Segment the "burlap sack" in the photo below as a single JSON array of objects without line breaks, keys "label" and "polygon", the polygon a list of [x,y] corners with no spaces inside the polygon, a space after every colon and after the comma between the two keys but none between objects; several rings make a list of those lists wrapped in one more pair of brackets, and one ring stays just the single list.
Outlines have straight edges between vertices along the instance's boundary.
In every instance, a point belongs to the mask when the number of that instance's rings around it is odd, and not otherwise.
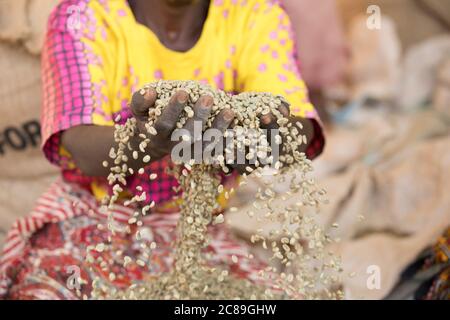
[{"label": "burlap sack", "polygon": [[450,56],[439,68],[437,84],[433,96],[433,107],[450,121]]},{"label": "burlap sack", "polygon": [[344,38],[343,28],[337,8],[335,0],[323,0],[319,1],[309,0],[282,0],[282,4],[290,18],[292,23],[298,56],[300,61],[302,75],[309,89],[319,89],[333,85],[342,80],[347,59],[347,45]]},{"label": "burlap sack", "polygon": [[401,44],[398,35],[395,23],[389,16],[382,16],[382,28],[376,31],[372,30],[367,27],[367,17],[364,15],[358,15],[352,19],[349,35],[352,58],[350,62],[349,69],[350,79],[352,84],[353,98],[356,100],[367,97],[373,98],[379,100],[391,100],[395,93],[400,73]]},{"label": "burlap sack", "polygon": [[56,168],[51,166],[44,157],[40,147],[40,113],[41,95],[40,64],[39,57],[31,55],[22,46],[0,42],[0,70],[2,70],[0,77],[0,193],[0,246],[3,245],[3,238],[11,225],[18,217],[26,215],[31,209],[36,198],[46,189],[57,174]]},{"label": "burlap sack", "polygon": [[402,74],[399,83],[399,89],[396,93],[396,102],[398,106],[405,110],[417,109],[428,103],[436,87],[443,84],[438,82],[438,74],[445,61],[450,55],[450,35],[442,35],[424,41],[414,46],[406,53],[402,68]]},{"label": "burlap sack", "polygon": [[39,54],[41,49],[45,33],[47,18],[52,10],[60,0],[2,0],[0,3],[0,40],[15,43],[21,43],[31,54]]},{"label": "burlap sack", "polygon": [[18,41],[19,39],[23,39],[29,35],[29,27],[27,21],[26,8],[27,4],[27,0],[18,0],[12,1],[8,0],[0,1],[0,39],[10,41]]},{"label": "burlap sack", "polygon": [[26,215],[32,208],[35,200],[49,185],[56,177],[58,173],[56,168],[51,166],[44,157],[40,149],[40,110],[41,98],[40,59],[39,54],[42,47],[48,16],[53,8],[60,0],[1,0],[0,5],[0,76],[0,207],[0,247],[2,247],[4,238],[10,226],[18,217]]},{"label": "burlap sack", "polygon": [[428,9],[418,3],[420,1],[409,0],[336,0],[341,13],[343,22],[348,26],[351,22],[354,16],[361,14],[369,16],[366,12],[369,6],[376,5],[380,8],[382,16],[390,16],[398,27],[398,31],[402,46],[406,50],[412,46],[433,36],[446,33],[448,32],[448,28],[431,14],[429,14],[430,10],[439,13],[440,17],[447,21],[447,26],[450,21],[448,12],[450,12],[450,1],[444,0],[420,0]]},{"label": "burlap sack", "polygon": [[[431,111],[410,115],[391,116],[388,123],[397,130],[386,140],[373,139],[374,134],[368,122],[353,134],[365,138],[368,145],[374,144],[367,150],[364,157],[348,165],[347,170],[338,170],[320,178],[318,183],[326,189],[330,203],[322,206],[320,214],[315,215],[317,222],[325,228],[333,236],[342,240],[334,249],[342,256],[345,273],[342,280],[347,298],[379,299],[385,297],[398,281],[401,271],[425,248],[435,242],[437,238],[450,223],[450,199],[446,191],[450,189],[450,148],[449,127],[439,114]],[[227,213],[226,217],[232,229],[243,238],[247,239],[259,229],[263,230],[262,234],[267,236],[269,231],[277,226],[275,221],[272,225],[265,220],[250,219],[244,212],[252,209],[251,194],[246,203],[239,211]],[[381,272],[380,287],[374,289],[366,285],[370,275],[368,271],[370,266],[376,266]],[[298,201],[295,197],[287,201],[280,197],[270,204],[275,208],[283,208]],[[325,151],[324,157],[332,164],[334,159],[326,156],[330,149],[344,147],[340,144],[329,144]],[[333,222],[339,223],[339,228],[330,228]],[[354,272],[356,277],[347,276]]]},{"label": "burlap sack", "polygon": [[53,171],[45,160],[40,148],[40,113],[41,95],[40,62],[38,57],[32,56],[19,46],[0,43],[0,70],[2,70],[0,81],[0,170],[2,179],[29,179],[38,177]]}]

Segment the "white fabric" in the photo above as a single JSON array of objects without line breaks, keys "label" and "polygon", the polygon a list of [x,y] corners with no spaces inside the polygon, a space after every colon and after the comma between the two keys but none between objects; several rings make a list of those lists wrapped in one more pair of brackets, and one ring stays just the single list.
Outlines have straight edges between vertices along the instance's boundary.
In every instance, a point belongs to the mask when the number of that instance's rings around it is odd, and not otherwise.
[{"label": "white fabric", "polygon": [[[396,283],[402,270],[426,247],[432,244],[450,223],[450,199],[447,192],[450,188],[450,146],[449,123],[438,114],[431,111],[408,115],[399,115],[391,114],[387,118],[383,112],[360,111],[359,120],[353,122],[351,129],[340,128],[328,132],[329,142],[323,156],[318,160],[322,168],[318,182],[326,189],[330,203],[322,207],[316,219],[332,236],[342,239],[340,243],[332,248],[342,256],[344,269],[342,282],[347,298],[380,299],[387,295]],[[241,210],[226,215],[232,228],[243,237],[248,237],[260,228],[267,232],[274,227],[265,220],[260,222],[247,216],[245,212],[251,209],[254,189],[258,181],[245,193],[245,189],[239,190],[240,202],[235,199],[236,204],[241,204]],[[366,284],[370,276],[367,272],[367,266],[379,266],[381,273],[381,288],[371,291]],[[272,207],[282,208],[290,204],[281,198],[272,203]],[[347,157],[335,157],[343,150],[349,150]],[[330,227],[335,221],[340,225],[337,229]],[[356,272],[356,277],[348,277],[351,272]],[[337,138],[346,136],[340,144]],[[343,134],[347,129],[353,136]],[[337,137],[334,137],[335,132],[339,132]],[[283,191],[283,186],[276,188]],[[297,202],[295,196],[291,201]],[[361,222],[359,216],[365,217]],[[345,149],[352,144],[353,148]]]}]

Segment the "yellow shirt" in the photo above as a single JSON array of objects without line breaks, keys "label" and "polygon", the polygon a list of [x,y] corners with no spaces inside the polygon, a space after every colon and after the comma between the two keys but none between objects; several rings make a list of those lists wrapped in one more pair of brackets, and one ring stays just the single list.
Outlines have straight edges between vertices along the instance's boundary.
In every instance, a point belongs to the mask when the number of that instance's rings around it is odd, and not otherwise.
[{"label": "yellow shirt", "polygon": [[[61,165],[67,179],[71,176],[83,177],[70,160],[70,156],[60,145],[60,133],[70,127],[82,124],[113,125],[115,115],[127,109],[132,93],[145,84],[161,79],[198,80],[229,92],[257,91],[283,95],[291,103],[291,113],[304,117],[315,118],[316,114],[307,97],[307,90],[298,70],[288,16],[275,1],[259,0],[211,0],[206,20],[199,41],[187,52],[177,52],[165,47],[150,29],[137,22],[126,0],[65,0],[55,11],[50,19],[48,32],[43,54],[44,101],[42,123],[44,150],[50,161]],[[321,136],[319,145],[324,143],[317,125],[316,136]],[[95,192],[100,197],[103,192],[97,187]],[[64,91],[63,97],[57,96],[62,87]],[[157,202],[168,199],[156,197]],[[162,184],[152,188],[161,189]],[[155,195],[162,190],[153,190]],[[100,181],[94,181],[98,187]]]}]

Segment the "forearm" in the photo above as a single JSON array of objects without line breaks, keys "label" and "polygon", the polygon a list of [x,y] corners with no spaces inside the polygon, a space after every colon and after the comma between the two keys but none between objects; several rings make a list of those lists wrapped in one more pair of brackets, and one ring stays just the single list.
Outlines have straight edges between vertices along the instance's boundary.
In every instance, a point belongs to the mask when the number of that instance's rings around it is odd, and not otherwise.
[{"label": "forearm", "polygon": [[[99,176],[106,177],[110,172],[109,166],[104,168],[103,163],[106,160],[111,162],[109,155],[111,148],[116,146],[114,139],[114,126],[81,125],[69,129],[64,132],[62,136],[62,144],[69,152],[78,168],[87,176]],[[298,117],[292,117],[293,123],[300,122],[304,128],[298,131],[302,134],[307,136],[307,144],[300,145],[300,152],[306,152],[309,142],[313,139],[314,130],[313,125],[310,119]],[[128,159],[127,166],[135,172],[143,166],[143,153],[138,152],[138,159],[134,159],[131,151],[126,150]],[[133,149],[138,150],[139,138],[135,137],[130,141]],[[152,161],[160,158],[156,156],[152,156]]]},{"label": "forearm", "polygon": [[[109,166],[104,168],[103,163],[106,159],[111,165],[112,160],[109,156],[111,148],[118,146],[114,140],[114,126],[109,126],[81,125],[69,129],[64,132],[62,136],[62,144],[69,152],[78,168],[87,176],[99,176],[106,177],[110,172]],[[127,166],[135,171],[143,166],[143,154],[139,151],[139,159],[133,159],[131,151],[127,150],[126,154],[128,158]],[[131,142],[132,146],[137,149],[139,143],[138,138],[134,138]]]}]

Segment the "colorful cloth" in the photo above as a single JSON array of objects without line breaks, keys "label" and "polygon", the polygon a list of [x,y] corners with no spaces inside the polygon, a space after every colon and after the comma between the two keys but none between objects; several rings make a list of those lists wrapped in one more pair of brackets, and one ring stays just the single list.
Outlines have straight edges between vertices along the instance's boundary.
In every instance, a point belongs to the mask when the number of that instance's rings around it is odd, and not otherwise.
[{"label": "colorful cloth", "polygon": [[[79,185],[58,181],[39,199],[31,215],[17,221],[9,234],[0,262],[0,298],[9,299],[77,299],[90,295],[92,280],[97,277],[123,290],[133,283],[150,279],[159,273],[169,271],[173,261],[173,243],[176,239],[175,228],[179,214],[154,212],[142,219],[143,225],[138,228],[143,240],[137,241],[135,235],[137,228],[133,229],[132,234],[118,233],[111,239],[115,250],[95,254],[105,260],[114,259],[113,268],[105,271],[93,263],[91,271],[85,259],[87,246],[107,242],[109,233],[107,229],[103,231],[97,228],[98,224],[105,225],[107,215],[99,209],[96,199]],[[249,259],[248,247],[232,238],[225,228],[211,227],[212,242],[205,250],[211,254],[211,264],[220,265],[239,277],[244,277],[256,283],[265,281],[256,273],[264,267],[255,259]],[[127,222],[133,215],[133,208],[116,205],[111,211],[116,222],[128,226]],[[149,259],[142,258],[143,251],[140,243],[145,243],[148,248],[153,241],[158,244]],[[133,263],[123,267],[124,256],[143,259],[148,263],[143,267]],[[81,278],[79,294],[71,279],[78,273]],[[109,272],[113,272],[117,275],[113,282],[109,280]],[[238,256],[239,264],[232,263],[231,255]],[[116,254],[118,250],[124,253],[120,256]]]},{"label": "colorful cloth", "polygon": [[[291,111],[295,115],[316,119],[315,110],[308,100],[306,88],[299,74],[289,19],[276,1],[246,0],[216,0],[211,2],[201,37],[193,48],[183,53],[167,49],[149,29],[137,22],[126,0],[95,1],[81,0],[66,0],[54,11],[49,21],[47,37],[43,52],[43,69],[44,97],[42,117],[43,150],[51,162],[60,166],[67,181],[82,183],[91,188],[97,198],[104,197],[106,190],[105,178],[95,179],[84,177],[71,160],[70,154],[61,146],[61,133],[68,128],[83,124],[112,126],[117,114],[121,114],[123,120],[129,115],[128,103],[133,92],[146,83],[162,79],[192,79],[207,83],[229,92],[253,91],[268,92],[285,96],[291,104]],[[128,178],[129,193],[136,194],[136,186],[140,185],[148,192],[147,201],[160,203],[171,199],[176,181],[164,172],[170,161],[166,159],[149,165],[145,173]],[[321,152],[324,142],[318,122],[314,121],[316,133],[307,154],[312,158]],[[147,180],[149,172],[157,173],[160,179],[153,181]]]},{"label": "colorful cloth", "polygon": [[433,277],[433,278],[426,294],[422,295],[419,289],[415,296],[417,298],[432,300],[450,300],[450,226],[438,240],[436,244],[431,248],[432,252],[422,267],[422,270],[430,269],[433,267],[441,270]]},{"label": "colorful cloth", "polygon": [[[107,235],[96,228],[97,224],[106,224],[106,215],[100,211],[98,200],[108,192],[106,179],[84,177],[74,164],[69,153],[61,146],[61,133],[68,128],[83,124],[112,126],[117,114],[121,114],[123,120],[130,116],[128,104],[132,93],[146,83],[162,79],[192,79],[204,82],[229,92],[256,91],[283,95],[289,100],[293,114],[313,119],[315,133],[306,154],[312,159],[322,151],[324,140],[314,108],[308,101],[306,88],[299,74],[289,20],[276,1],[250,0],[212,0],[200,39],[195,46],[186,52],[175,52],[164,47],[150,30],[136,22],[126,0],[64,0],[50,16],[42,63],[44,94],[42,118],[43,149],[47,158],[62,169],[63,180],[56,183],[39,200],[31,215],[16,222],[8,236],[0,263],[0,297],[13,298],[78,298],[66,285],[69,276],[66,267],[79,266],[82,278],[88,282],[82,288],[81,296],[90,292],[90,281],[95,276],[108,277],[100,268],[90,274],[83,259],[87,246],[106,241]],[[136,186],[142,185],[147,194],[147,200],[160,204],[143,220],[148,237],[143,240],[158,242],[158,249],[143,268],[135,266],[120,268],[119,257],[111,257],[117,264],[115,285],[122,288],[134,281],[145,279],[171,267],[172,242],[175,238],[174,229],[178,215],[164,206],[174,197],[172,188],[177,182],[165,173],[169,159],[149,164],[144,175],[136,175],[128,178],[128,193],[136,194]],[[246,259],[246,247],[232,239],[221,226],[210,229],[212,240],[209,248],[217,264],[229,264],[231,254],[239,257],[239,264],[229,266],[231,270],[242,277],[257,281],[257,272],[262,266],[259,262]],[[112,240],[122,250],[132,257],[140,256],[139,244],[131,235],[119,234]],[[117,205],[112,210],[115,219],[124,222],[129,219],[132,209]],[[147,177],[150,172],[158,174],[158,180],[150,182]]]}]

